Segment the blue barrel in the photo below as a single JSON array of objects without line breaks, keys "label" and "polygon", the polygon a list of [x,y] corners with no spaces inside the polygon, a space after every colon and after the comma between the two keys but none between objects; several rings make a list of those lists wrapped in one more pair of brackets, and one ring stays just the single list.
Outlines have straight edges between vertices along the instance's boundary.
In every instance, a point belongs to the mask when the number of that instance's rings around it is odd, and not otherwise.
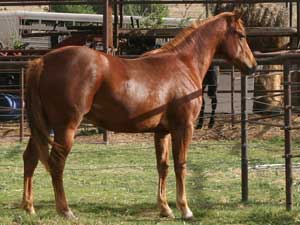
[{"label": "blue barrel", "polygon": [[0,121],[5,121],[16,120],[20,118],[21,114],[21,101],[19,96],[8,94],[0,93]]}]

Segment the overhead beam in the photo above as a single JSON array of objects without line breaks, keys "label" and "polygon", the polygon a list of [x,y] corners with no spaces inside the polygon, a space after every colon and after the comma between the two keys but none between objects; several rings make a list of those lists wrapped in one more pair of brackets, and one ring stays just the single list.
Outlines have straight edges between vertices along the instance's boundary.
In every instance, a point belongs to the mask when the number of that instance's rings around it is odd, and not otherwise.
[{"label": "overhead beam", "polygon": [[[100,0],[82,1],[76,0],[72,1],[68,0],[23,0],[19,1],[15,0],[0,0],[0,6],[15,6],[38,5],[93,5],[104,4],[105,0]],[[194,0],[196,1],[190,0],[166,0],[162,1],[156,0],[152,1],[146,0],[145,1],[139,0],[131,0],[125,1],[117,0],[116,3],[129,4],[206,4],[208,0]],[[298,0],[240,0],[239,3],[275,3],[294,2],[298,2]],[[222,0],[222,3],[236,3],[236,0]],[[220,3],[220,0],[210,0],[209,3],[212,4]]]}]

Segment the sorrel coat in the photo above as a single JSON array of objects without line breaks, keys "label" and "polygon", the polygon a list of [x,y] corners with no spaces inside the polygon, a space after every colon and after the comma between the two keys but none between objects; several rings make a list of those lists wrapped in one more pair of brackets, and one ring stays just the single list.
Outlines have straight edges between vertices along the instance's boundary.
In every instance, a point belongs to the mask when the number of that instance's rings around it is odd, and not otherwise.
[{"label": "sorrel coat", "polygon": [[[176,200],[177,206],[185,219],[192,218],[193,214],[188,205],[185,188],[185,181],[187,154],[188,147],[192,137],[194,124],[201,108],[202,82],[216,52],[222,55],[241,69],[243,73],[252,73],[256,66],[256,62],[246,41],[244,28],[240,20],[240,12],[223,13],[204,21],[195,23],[191,26],[185,29],[169,43],[145,56],[130,60],[108,55],[83,47],[66,47],[53,51],[30,63],[26,73],[27,85],[26,104],[29,122],[32,134],[24,154],[24,189],[22,207],[31,214],[35,213],[33,205],[32,180],[33,173],[39,160],[43,163],[51,175],[55,196],[57,212],[66,217],[74,217],[68,205],[63,186],[63,173],[65,161],[72,146],[75,132],[83,118],[109,130],[121,132],[154,132],[158,175],[158,204],[161,216],[173,217],[173,213],[167,202],[166,189],[166,178],[168,173],[169,157],[169,137],[171,136],[175,171],[177,196]],[[54,129],[54,141],[49,138],[49,129]],[[49,142],[52,148],[49,154]]]}]

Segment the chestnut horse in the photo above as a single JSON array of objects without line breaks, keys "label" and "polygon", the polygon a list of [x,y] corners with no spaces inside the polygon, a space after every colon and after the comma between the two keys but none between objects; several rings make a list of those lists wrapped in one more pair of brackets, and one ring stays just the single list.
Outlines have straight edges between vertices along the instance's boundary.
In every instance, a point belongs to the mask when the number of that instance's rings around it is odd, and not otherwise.
[{"label": "chestnut horse", "polygon": [[[96,125],[112,131],[123,132],[154,132],[157,166],[159,176],[158,187],[158,204],[161,216],[174,217],[172,211],[167,202],[166,179],[168,173],[169,157],[169,137],[171,137],[176,179],[177,206],[185,219],[192,218],[193,214],[188,205],[186,196],[185,183],[187,151],[192,138],[194,123],[200,111],[202,98],[202,82],[216,52],[222,54],[245,74],[253,73],[256,67],[256,62],[248,45],[245,38],[245,31],[241,21],[239,12],[223,13],[203,21],[195,23],[178,34],[175,38],[160,49],[156,50],[153,54],[135,59],[124,59],[99,52],[83,47],[66,47],[53,51],[30,63],[26,75],[27,83],[26,104],[31,132],[31,137],[23,156],[24,162],[24,189],[22,206],[27,212],[34,214],[32,183],[32,177],[39,159],[51,174],[55,196],[57,213],[70,218],[74,217],[67,203],[63,185],[63,173],[65,162],[73,143],[76,130],[84,118]],[[49,129],[54,129],[54,141],[49,138]],[[52,147],[49,154],[49,143]]]}]

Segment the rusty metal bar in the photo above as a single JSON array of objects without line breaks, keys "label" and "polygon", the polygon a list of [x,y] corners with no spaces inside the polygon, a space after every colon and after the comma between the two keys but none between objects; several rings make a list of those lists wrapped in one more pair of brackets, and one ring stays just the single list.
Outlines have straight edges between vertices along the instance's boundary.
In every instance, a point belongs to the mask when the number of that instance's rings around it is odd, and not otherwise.
[{"label": "rusty metal bar", "polygon": [[47,49],[42,49],[44,50],[40,49],[39,50],[37,49],[30,49],[26,50],[20,49],[21,50],[12,49],[4,50],[6,49],[2,49],[1,48],[0,53],[5,54],[7,53],[9,55],[16,53],[21,53],[23,55],[37,55],[35,54],[40,55],[45,54],[50,51],[52,50],[50,49],[51,50]]},{"label": "rusty metal bar", "polygon": [[118,47],[118,25],[119,21],[118,8],[119,5],[117,4],[116,0],[114,0],[113,5],[114,18],[113,29],[113,44],[115,49],[119,48]]},{"label": "rusty metal bar", "polygon": [[[103,40],[103,50],[108,54],[112,54],[113,46],[113,37],[112,18],[112,0],[105,0],[104,3],[103,22],[103,35],[104,33]],[[103,134],[103,140],[107,145],[109,142],[109,131],[105,130]]]},{"label": "rusty metal bar", "polygon": [[248,93],[247,77],[244,75],[242,75],[241,82],[241,88],[242,92],[241,93],[241,167],[242,195],[242,199],[243,203],[248,201],[248,133],[247,128],[248,124],[247,122],[248,118],[247,105],[247,91]]},{"label": "rusty metal bar", "polygon": [[31,0],[29,1],[0,1],[0,6],[24,6],[41,5],[95,5],[99,4],[99,1],[91,1],[87,2],[81,1],[58,1],[60,0],[52,1],[45,1],[41,0],[37,1]]},{"label": "rusty metal bar", "polygon": [[[286,209],[291,211],[292,207],[293,200],[292,187],[293,180],[292,173],[292,161],[290,157],[285,157],[285,165],[286,187]],[[292,148],[291,129],[290,131],[291,126],[291,122],[292,112],[291,107],[284,107],[284,122],[285,150],[285,156],[291,155],[292,153]],[[286,106],[290,106],[291,104],[291,84],[290,86],[291,78],[289,69],[290,65],[285,63],[284,68],[284,105]]]},{"label": "rusty metal bar", "polygon": [[300,3],[298,0],[297,2],[297,46],[299,49],[300,45]]},{"label": "rusty metal bar", "polygon": [[[103,51],[107,53],[108,53],[109,45],[109,30],[108,26],[109,8],[109,0],[105,0],[104,2],[103,19]],[[106,130],[104,130],[103,135],[103,141],[106,143],[108,143],[108,131]]]},{"label": "rusty metal bar", "polygon": [[289,27],[293,27],[293,2],[289,2]]},{"label": "rusty metal bar", "polygon": [[275,127],[284,128],[284,126],[282,125],[270,123],[256,121],[250,120],[248,120],[248,123],[260,125],[263,125]]},{"label": "rusty metal bar", "polygon": [[24,68],[21,69],[20,78],[20,86],[21,108],[20,126],[20,134],[19,138],[20,142],[23,142],[24,136],[24,97],[25,99],[24,94],[25,90],[24,89]]},{"label": "rusty metal bar", "polygon": [[120,19],[119,28],[122,28],[123,26],[123,9],[124,11],[123,6],[123,0],[120,0],[119,3],[120,4],[117,3],[118,6],[119,4],[119,11]]},{"label": "rusty metal bar", "polygon": [[[152,0],[154,1],[148,0],[128,0],[123,2],[125,3],[123,4],[206,4],[207,2],[207,0]],[[247,3],[253,4],[258,3],[279,3],[292,2],[296,2],[299,0],[240,0],[238,4]],[[235,0],[222,0],[222,3],[230,3],[235,4],[238,2]],[[209,0],[210,5],[211,4],[215,4],[220,3],[220,0]],[[119,3],[120,0],[118,0]]]},{"label": "rusty metal bar", "polygon": [[109,45],[108,41],[109,43],[109,38],[108,34],[109,36],[108,25],[108,18],[109,8],[108,10],[109,4],[109,0],[105,0],[104,2],[103,11],[103,51],[107,53],[108,51]]},{"label": "rusty metal bar", "polygon": [[[73,1],[53,0],[27,0],[23,1],[11,0],[3,0],[5,1],[0,1],[0,6],[15,6],[36,5],[98,5],[99,3],[104,3],[106,0],[101,1],[102,0],[98,0],[92,1],[94,0],[86,1],[81,1],[77,0]],[[146,1],[138,0],[132,0],[128,1],[124,1],[123,4],[203,4],[207,3],[207,0],[184,0],[186,1],[180,0],[173,0],[157,1],[159,0],[154,1],[144,0]],[[240,0],[239,3],[253,3],[251,4],[258,3],[277,3],[292,2],[296,2],[299,0]],[[236,3],[236,0],[222,0],[222,3]],[[210,0],[210,4],[215,4],[221,2],[218,0]],[[118,3],[121,1],[119,0],[116,2]]]},{"label": "rusty metal bar", "polygon": [[283,113],[280,113],[272,115],[260,116],[256,118],[252,118],[247,121],[253,121],[251,120],[255,121],[262,120],[266,119],[280,117],[285,115]]},{"label": "rusty metal bar", "polygon": [[31,55],[17,56],[13,56],[7,55],[9,56],[0,56],[0,61],[18,60],[22,61],[27,60],[25,61],[35,59],[41,56],[35,55]]},{"label": "rusty metal bar", "polygon": [[235,123],[235,117],[234,113],[235,115],[234,102],[234,91],[235,93],[234,80],[235,80],[234,77],[234,66],[232,66],[231,75],[231,115],[232,113],[231,117],[232,127],[234,127]]},{"label": "rusty metal bar", "polygon": [[[139,29],[135,28],[137,29],[121,29],[119,33],[120,36],[126,38],[130,33],[130,37],[134,35],[139,36],[142,34],[149,37],[170,38],[174,37],[184,28],[160,28],[156,29],[146,28]],[[295,35],[297,34],[297,30],[296,28],[288,27],[248,27],[244,28],[246,29],[247,36],[256,37],[263,37],[282,36],[288,36]]]}]

